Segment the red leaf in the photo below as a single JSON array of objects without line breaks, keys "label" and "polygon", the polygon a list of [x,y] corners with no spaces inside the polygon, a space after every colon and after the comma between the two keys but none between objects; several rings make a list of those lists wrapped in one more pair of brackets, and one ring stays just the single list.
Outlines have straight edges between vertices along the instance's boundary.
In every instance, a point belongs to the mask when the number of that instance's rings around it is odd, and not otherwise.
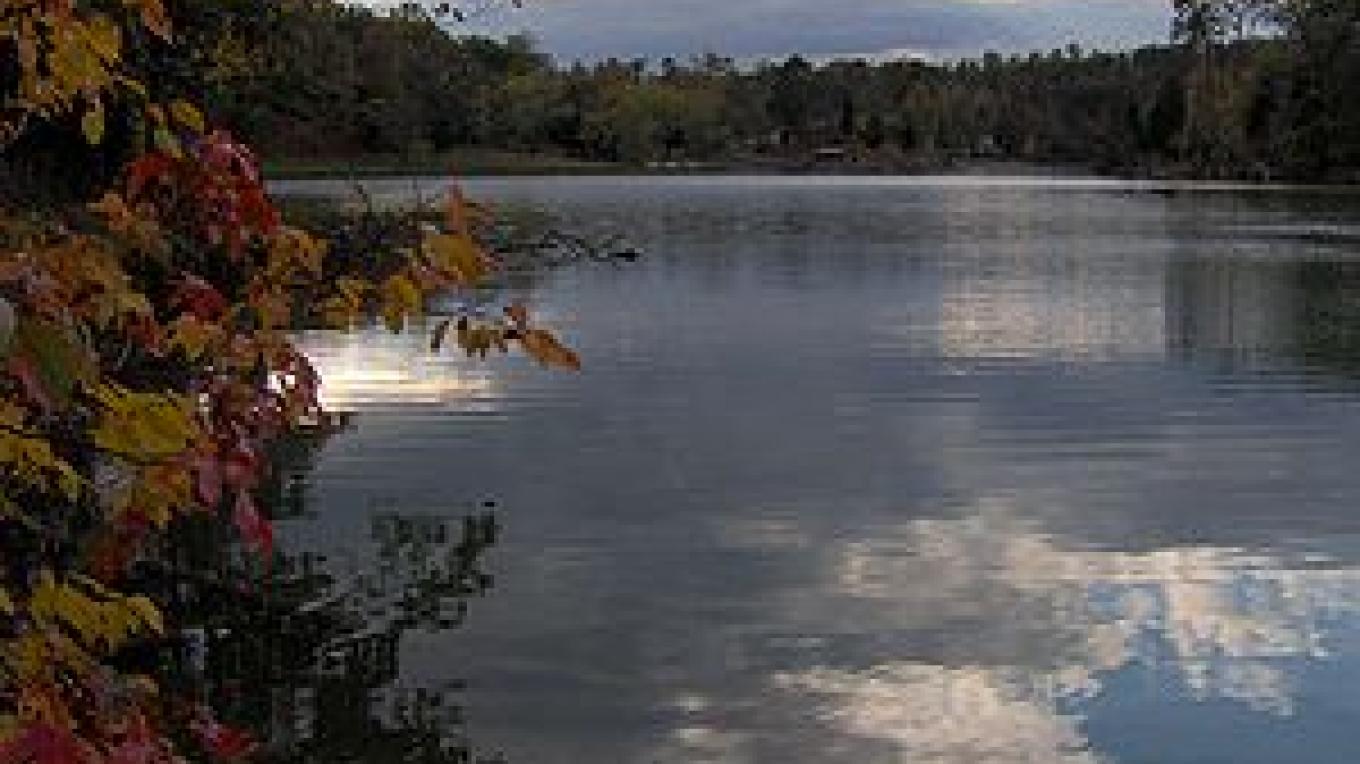
[{"label": "red leaf", "polygon": [[214,454],[199,454],[192,460],[191,465],[195,475],[195,496],[202,506],[210,511],[217,508],[221,501],[223,490],[223,472],[221,464]]},{"label": "red leaf", "polygon": [[144,717],[139,714],[132,721],[124,738],[109,753],[103,764],[173,764],[176,759],[166,741],[155,734]]},{"label": "red leaf", "polygon": [[114,526],[96,531],[85,552],[85,565],[95,579],[107,585],[115,583],[124,577],[134,558],[141,553],[143,541],[153,526],[141,512],[128,512],[118,517]]},{"label": "red leaf", "polygon": [[261,461],[252,449],[244,445],[237,445],[220,463],[222,480],[226,485],[238,490],[242,490],[253,487],[258,483]]},{"label": "red leaf", "polygon": [[222,761],[238,761],[254,753],[259,746],[248,733],[212,719],[205,714],[191,724],[191,729],[200,743],[215,760]]},{"label": "red leaf", "polygon": [[234,521],[244,540],[257,548],[263,558],[271,557],[274,542],[272,524],[258,512],[250,492],[245,490],[238,492],[234,512]]},{"label": "red leaf", "polygon": [[237,176],[247,183],[258,184],[260,180],[256,159],[253,153],[244,145],[236,141],[230,133],[224,130],[218,129],[206,136],[196,145],[202,162],[210,168],[216,171]]},{"label": "red leaf", "polygon": [[202,321],[214,321],[224,313],[228,305],[226,299],[210,284],[199,277],[187,273],[180,281],[172,298],[172,303],[186,310]]},{"label": "red leaf", "polygon": [[137,315],[130,318],[126,325],[126,332],[130,338],[137,341],[150,353],[155,356],[163,356],[164,346],[164,332],[156,322],[154,318],[148,315]]},{"label": "red leaf", "polygon": [[26,397],[46,411],[50,411],[53,407],[54,403],[50,393],[43,384],[37,369],[31,359],[26,355],[14,355],[9,358],[7,364],[7,370],[20,384]]},{"label": "red leaf", "polygon": [[7,764],[92,764],[96,759],[90,746],[77,738],[71,731],[44,723],[31,723],[16,736],[0,744],[0,762]]},{"label": "red leaf", "polygon": [[173,159],[169,155],[159,152],[154,152],[142,156],[128,166],[128,197],[134,199],[139,198],[150,182],[169,175],[174,165]]}]

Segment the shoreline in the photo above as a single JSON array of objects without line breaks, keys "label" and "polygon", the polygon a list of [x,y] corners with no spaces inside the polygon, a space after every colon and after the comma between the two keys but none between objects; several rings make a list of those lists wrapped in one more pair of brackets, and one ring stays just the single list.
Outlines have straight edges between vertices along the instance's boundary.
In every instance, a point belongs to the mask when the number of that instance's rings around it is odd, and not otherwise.
[{"label": "shoreline", "polygon": [[628,169],[628,165],[581,160],[565,157],[485,150],[466,150],[425,157],[404,157],[396,155],[369,155],[341,158],[270,158],[262,161],[262,169],[267,178],[275,180],[337,179],[383,177],[415,177],[437,175],[455,175],[459,177],[610,174]]},{"label": "shoreline", "polygon": [[1308,180],[1270,177],[1250,172],[1209,178],[1168,166],[1151,167],[1103,168],[1080,162],[982,158],[899,162],[857,162],[821,163],[790,160],[736,160],[708,162],[654,162],[643,165],[585,160],[551,155],[475,149],[422,158],[375,155],[338,159],[273,159],[262,162],[265,176],[272,181],[287,181],[440,177],[478,178],[497,177],[617,176],[812,177],[918,177],[943,176],[1085,178],[1151,183],[1201,183],[1268,188],[1277,187],[1360,188],[1360,172],[1339,171],[1334,178]]},{"label": "shoreline", "polygon": [[1171,196],[1205,192],[1300,193],[1349,196],[1360,195],[1360,183],[1293,182],[1194,178],[1163,178],[1101,174],[1078,168],[1051,167],[1042,171],[1024,170],[1009,172],[1002,166],[987,168],[959,168],[919,172],[775,172],[744,168],[703,171],[659,171],[625,166],[588,172],[550,172],[464,173],[456,175],[435,169],[421,171],[389,172],[376,171],[364,174],[286,176],[276,175],[267,177],[266,182],[276,194],[287,197],[303,198],[317,195],[330,196],[332,192],[317,189],[348,181],[353,183],[445,180],[474,182],[479,180],[518,179],[568,180],[573,178],[602,180],[683,179],[700,180],[704,178],[777,182],[782,179],[792,182],[822,178],[832,181],[891,185],[895,181],[909,182],[913,179],[928,183],[933,180],[942,183],[975,180],[977,185],[1002,187],[1029,185],[1059,187],[1066,184],[1074,187]]}]

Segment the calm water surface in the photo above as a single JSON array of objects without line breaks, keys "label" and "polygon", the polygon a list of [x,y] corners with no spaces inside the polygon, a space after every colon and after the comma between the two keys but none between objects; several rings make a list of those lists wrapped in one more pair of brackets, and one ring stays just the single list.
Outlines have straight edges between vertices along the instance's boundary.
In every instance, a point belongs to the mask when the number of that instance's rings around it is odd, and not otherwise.
[{"label": "calm water surface", "polygon": [[[426,353],[423,337],[309,335],[335,407],[358,411],[355,427],[326,448],[306,478],[310,515],[289,525],[293,543],[326,548],[358,564],[374,506],[446,507],[494,496],[504,533],[488,564],[496,583],[459,630],[408,635],[403,643],[404,683],[464,682],[463,708],[473,741],[516,762],[1138,762],[1143,764],[1360,761],[1360,198],[1339,193],[1000,179],[587,179],[487,180],[469,184],[477,197],[541,205],[582,226],[625,230],[648,254],[638,265],[562,268],[532,285],[530,301],[585,357],[582,375],[545,372],[520,359],[486,365]],[[377,195],[409,193],[406,181],[372,184]],[[290,192],[335,192],[324,184],[296,184]]]}]

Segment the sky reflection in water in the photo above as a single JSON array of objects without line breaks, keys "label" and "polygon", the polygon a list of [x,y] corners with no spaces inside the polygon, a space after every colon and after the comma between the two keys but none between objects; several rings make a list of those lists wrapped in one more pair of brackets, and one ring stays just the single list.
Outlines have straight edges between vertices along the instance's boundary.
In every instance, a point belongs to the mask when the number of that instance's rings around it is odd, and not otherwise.
[{"label": "sky reflection in water", "polygon": [[[501,500],[505,535],[489,566],[498,580],[462,630],[407,638],[408,681],[465,679],[472,736],[516,761],[1193,762],[1353,761],[1360,752],[1360,640],[1358,406],[1360,249],[1345,235],[1360,217],[1360,200],[1334,194],[1235,192],[1152,194],[1118,186],[736,179],[549,179],[476,182],[476,195],[548,205],[570,219],[625,226],[650,255],[636,267],[571,269],[547,277],[533,293],[586,359],[582,376],[545,373],[519,360],[486,366],[427,355],[422,338],[308,336],[336,404],[359,410],[356,429],[330,446],[308,479],[315,515],[291,531],[319,547],[351,545],[374,501],[452,504],[490,493]],[[1322,224],[1343,236],[1305,236]]]}]

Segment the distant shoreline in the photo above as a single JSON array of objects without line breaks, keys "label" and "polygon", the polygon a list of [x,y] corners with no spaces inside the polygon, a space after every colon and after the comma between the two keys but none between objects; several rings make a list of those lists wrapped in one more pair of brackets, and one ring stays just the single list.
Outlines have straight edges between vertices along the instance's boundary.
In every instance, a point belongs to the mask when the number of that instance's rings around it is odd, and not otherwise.
[{"label": "distant shoreline", "polygon": [[282,158],[264,159],[262,169],[267,178],[278,180],[334,179],[384,177],[412,177],[438,175],[469,177],[517,175],[563,175],[610,174],[631,169],[628,165],[577,159],[553,155],[524,153],[481,149],[466,149],[426,156],[409,156],[378,154],[330,158]]},{"label": "distant shoreline", "polygon": [[919,157],[897,161],[827,162],[787,157],[750,157],[710,161],[660,161],[643,164],[586,160],[556,155],[481,149],[465,149],[423,157],[376,154],[351,157],[266,159],[262,164],[266,176],[275,180],[344,179],[349,178],[446,176],[463,177],[585,175],[768,175],[772,176],[986,174],[1087,176],[1098,174],[1083,164],[1000,159],[942,159]]},{"label": "distant shoreline", "polygon": [[1342,172],[1333,180],[1296,181],[1248,171],[1219,178],[1201,177],[1176,166],[1142,166],[1103,168],[1079,162],[1043,161],[1000,158],[914,159],[892,162],[820,162],[787,158],[748,158],[709,162],[655,162],[644,165],[584,160],[562,156],[481,149],[467,149],[426,157],[369,154],[355,157],[264,160],[263,169],[270,180],[328,180],[448,176],[468,178],[493,177],[618,176],[890,176],[963,175],[1030,177],[1101,178],[1171,183],[1197,181],[1268,186],[1360,186],[1360,172]]}]

